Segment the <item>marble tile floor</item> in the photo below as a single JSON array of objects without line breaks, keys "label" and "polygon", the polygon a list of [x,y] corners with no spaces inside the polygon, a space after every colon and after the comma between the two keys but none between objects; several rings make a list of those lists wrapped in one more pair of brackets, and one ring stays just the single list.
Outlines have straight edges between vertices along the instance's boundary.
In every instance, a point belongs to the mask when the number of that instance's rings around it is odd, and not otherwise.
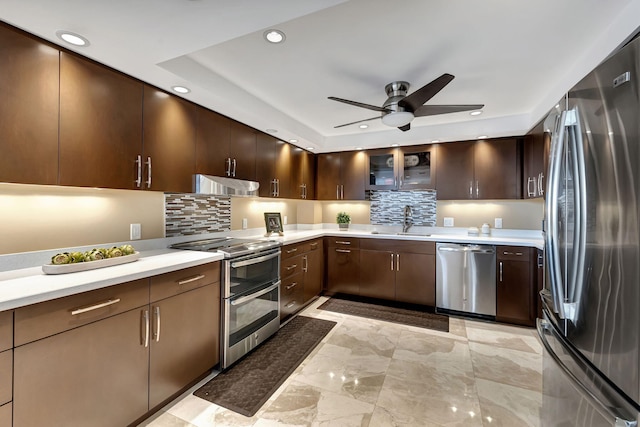
[{"label": "marble tile floor", "polygon": [[204,380],[141,425],[150,427],[293,426],[379,427],[396,426],[431,426],[435,427],[474,426],[540,426],[539,411],[542,401],[542,348],[534,329],[450,317],[450,332],[446,333],[317,310],[325,298],[321,298],[304,310],[304,315],[337,321],[337,325],[253,417],[249,418],[195,397],[191,393],[211,377]]}]

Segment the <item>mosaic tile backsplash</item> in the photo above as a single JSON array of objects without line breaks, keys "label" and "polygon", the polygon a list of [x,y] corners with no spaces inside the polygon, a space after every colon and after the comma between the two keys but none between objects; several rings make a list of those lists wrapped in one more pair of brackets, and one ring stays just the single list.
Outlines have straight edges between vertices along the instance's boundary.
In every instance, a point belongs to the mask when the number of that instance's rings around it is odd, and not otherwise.
[{"label": "mosaic tile backsplash", "polygon": [[406,205],[411,206],[413,225],[420,226],[436,226],[436,190],[416,190],[414,191],[371,191],[369,195],[371,203],[370,208],[370,221],[372,225],[402,225],[404,216],[404,209]]},{"label": "mosaic tile backsplash", "polygon": [[231,202],[229,196],[216,196],[199,194],[165,193],[165,227],[166,237],[172,237],[186,235],[192,235],[226,231],[230,231],[231,227]]}]

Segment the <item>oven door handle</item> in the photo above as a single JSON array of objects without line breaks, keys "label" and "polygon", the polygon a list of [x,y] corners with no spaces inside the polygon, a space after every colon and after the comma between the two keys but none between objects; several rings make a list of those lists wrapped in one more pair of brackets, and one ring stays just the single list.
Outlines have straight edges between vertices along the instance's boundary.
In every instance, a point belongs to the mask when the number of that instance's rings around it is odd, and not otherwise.
[{"label": "oven door handle", "polygon": [[232,268],[237,268],[241,267],[260,263],[280,256],[280,252],[279,251],[275,253],[249,259],[235,262],[232,262],[231,265]]},{"label": "oven door handle", "polygon": [[230,304],[233,306],[242,304],[250,300],[255,299],[276,289],[281,285],[281,281],[279,281],[267,288],[246,296],[244,296],[234,300],[231,300]]}]

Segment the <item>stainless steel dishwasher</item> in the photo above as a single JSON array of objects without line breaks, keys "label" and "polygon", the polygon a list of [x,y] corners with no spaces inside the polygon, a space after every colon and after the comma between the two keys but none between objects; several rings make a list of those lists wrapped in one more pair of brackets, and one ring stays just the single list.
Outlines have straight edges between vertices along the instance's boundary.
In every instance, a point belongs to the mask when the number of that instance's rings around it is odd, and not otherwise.
[{"label": "stainless steel dishwasher", "polygon": [[436,277],[436,310],[442,312],[458,312],[471,313],[475,315],[496,317],[496,252],[494,246],[488,245],[437,243],[436,248],[437,254]]}]

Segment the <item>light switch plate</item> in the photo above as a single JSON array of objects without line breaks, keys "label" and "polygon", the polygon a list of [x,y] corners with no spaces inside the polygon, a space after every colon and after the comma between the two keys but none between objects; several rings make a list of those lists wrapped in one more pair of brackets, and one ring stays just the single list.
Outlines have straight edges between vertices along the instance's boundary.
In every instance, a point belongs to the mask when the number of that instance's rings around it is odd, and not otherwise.
[{"label": "light switch plate", "polygon": [[283,220],[283,225],[287,225],[288,221],[288,219],[287,215],[284,215]]},{"label": "light switch plate", "polygon": [[444,227],[453,227],[454,225],[454,218],[452,217],[444,217],[444,224],[443,222]]},{"label": "light switch plate", "polygon": [[499,229],[501,229],[503,226],[502,218],[495,218],[494,223],[494,228]]},{"label": "light switch plate", "polygon": [[247,229],[248,227],[248,220],[247,218],[243,218],[242,221],[242,229]]},{"label": "light switch plate", "polygon": [[141,224],[130,224],[130,240],[137,240],[141,239]]}]

